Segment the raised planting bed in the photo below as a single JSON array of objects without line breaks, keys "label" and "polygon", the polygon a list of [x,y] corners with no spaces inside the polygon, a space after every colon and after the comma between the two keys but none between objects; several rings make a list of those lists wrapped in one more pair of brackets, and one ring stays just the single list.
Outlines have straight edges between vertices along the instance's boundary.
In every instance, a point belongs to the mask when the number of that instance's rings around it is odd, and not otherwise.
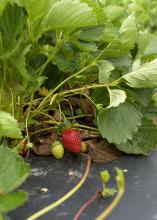
[{"label": "raised planting bed", "polygon": [[[108,169],[112,175],[112,177],[109,185],[115,185],[115,179],[114,181],[115,172],[114,167],[117,166],[123,169],[125,173],[126,189],[124,196],[118,206],[107,219],[110,220],[153,220],[157,219],[157,192],[156,188],[157,182],[157,175],[156,171],[157,165],[157,150],[151,156],[147,157],[140,156],[136,157],[123,155],[116,161],[105,164],[92,164],[91,170],[88,178],[86,182],[79,191],[59,207],[38,219],[48,220],[52,219],[57,220],[73,219],[74,216],[83,203],[93,196],[97,189],[101,189],[101,185],[99,172],[105,169]],[[23,207],[19,208],[11,213],[10,214],[13,220],[25,219],[32,214],[53,202],[61,197],[71,189],[79,181],[83,174],[86,166],[86,160],[79,156],[77,157],[67,154],[63,160],[57,161],[51,157],[42,157],[32,156],[31,158],[32,174],[20,188],[29,192],[30,196],[29,201]],[[84,211],[80,218],[82,220],[93,220],[112,202],[113,198],[99,198],[90,206]],[[47,188],[49,192],[42,192],[41,188]]]}]

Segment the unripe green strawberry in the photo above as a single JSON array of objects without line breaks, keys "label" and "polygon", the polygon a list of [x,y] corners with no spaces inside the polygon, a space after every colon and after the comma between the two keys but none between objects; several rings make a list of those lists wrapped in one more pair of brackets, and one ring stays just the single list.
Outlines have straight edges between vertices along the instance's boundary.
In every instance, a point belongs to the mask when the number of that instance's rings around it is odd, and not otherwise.
[{"label": "unripe green strawberry", "polygon": [[69,129],[68,129],[64,131],[61,138],[63,144],[65,148],[71,152],[76,153],[80,153],[81,151],[81,139],[80,132],[75,130]]},{"label": "unripe green strawberry", "polygon": [[61,142],[59,141],[55,141],[51,146],[51,151],[53,155],[56,159],[62,159],[64,155],[64,148]]},{"label": "unripe green strawberry", "polygon": [[86,143],[82,141],[81,144],[81,152],[84,152],[82,153],[87,152],[87,147]]}]

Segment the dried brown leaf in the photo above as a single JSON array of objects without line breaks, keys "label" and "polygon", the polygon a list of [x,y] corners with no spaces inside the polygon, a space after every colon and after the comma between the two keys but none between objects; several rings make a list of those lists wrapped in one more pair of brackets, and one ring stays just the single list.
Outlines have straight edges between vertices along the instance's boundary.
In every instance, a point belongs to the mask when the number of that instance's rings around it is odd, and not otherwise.
[{"label": "dried brown leaf", "polygon": [[94,139],[93,139],[85,141],[87,145],[89,152],[93,161],[97,163],[104,163],[117,159],[120,155],[120,153],[113,144],[110,144],[105,140],[101,138],[96,138]]},{"label": "dried brown leaf", "polygon": [[51,152],[51,146],[56,139],[57,137],[56,131],[54,130],[53,130],[50,136],[45,137],[41,137],[43,136],[37,138],[35,144],[34,142],[35,147],[33,149],[34,153],[38,155],[49,155],[53,154]]},{"label": "dried brown leaf", "polygon": [[92,139],[96,138],[101,137],[101,136],[97,134],[93,134],[93,132],[89,130],[85,130],[80,132],[81,134],[81,140],[83,141],[87,139],[90,140],[88,139]]},{"label": "dried brown leaf", "polygon": [[87,114],[87,113],[89,114],[93,114],[94,110],[93,111],[93,106],[89,99],[85,98],[82,98],[82,99],[79,97],[69,97],[69,101],[70,101],[73,107],[77,107],[78,109],[78,107],[83,110],[83,112]]},{"label": "dried brown leaf", "polygon": [[51,155],[52,153],[51,154],[51,149],[49,144],[44,144],[46,143],[42,144],[38,144],[34,147],[36,148],[33,148],[34,153],[38,155],[45,155],[43,156],[47,155]]}]

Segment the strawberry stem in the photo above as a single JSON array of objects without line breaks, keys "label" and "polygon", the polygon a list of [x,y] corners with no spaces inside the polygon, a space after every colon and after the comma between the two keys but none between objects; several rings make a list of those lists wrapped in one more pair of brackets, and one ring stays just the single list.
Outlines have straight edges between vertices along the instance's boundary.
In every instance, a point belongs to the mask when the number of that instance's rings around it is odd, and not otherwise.
[{"label": "strawberry stem", "polygon": [[78,211],[74,217],[73,220],[78,220],[85,209],[90,205],[92,204],[90,203],[92,203],[100,196],[99,192],[96,192],[92,197],[92,198],[83,204],[83,205]]},{"label": "strawberry stem", "polygon": [[113,201],[105,211],[100,215],[95,219],[97,220],[105,220],[113,210],[118,204],[120,201],[123,195],[124,191],[120,190],[122,191],[119,191],[117,195]]},{"label": "strawberry stem", "polygon": [[80,181],[75,187],[62,197],[58,200],[51,204],[45,208],[39,211],[26,219],[27,220],[33,220],[37,219],[48,212],[52,210],[60,205],[68,199],[76,192],[79,190],[79,189],[83,184],[86,180],[88,176],[90,170],[91,164],[91,159],[90,155],[86,154],[80,154],[86,156],[88,161],[87,164],[86,169],[84,175]]}]

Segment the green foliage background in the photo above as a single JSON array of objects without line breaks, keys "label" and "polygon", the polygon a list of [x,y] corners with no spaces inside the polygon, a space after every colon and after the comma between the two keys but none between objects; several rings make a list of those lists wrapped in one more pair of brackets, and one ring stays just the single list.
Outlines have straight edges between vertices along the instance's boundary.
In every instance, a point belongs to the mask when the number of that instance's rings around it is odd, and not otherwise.
[{"label": "green foliage background", "polygon": [[[2,0],[0,3],[0,111],[11,113],[18,121],[19,125],[24,127],[31,124],[36,116],[42,112],[48,113],[51,108],[56,108],[62,99],[71,95],[80,94],[91,100],[95,108],[98,128],[103,137],[112,143],[116,144],[119,149],[127,153],[146,154],[150,153],[155,146],[155,141],[148,141],[147,146],[136,138],[142,131],[143,138],[156,140],[156,125],[154,125],[153,120],[156,115],[154,108],[156,105],[156,95],[155,90],[157,86],[157,37],[156,33],[157,27],[157,22],[155,18],[157,10],[156,1],[136,0],[121,0],[117,1],[111,0],[43,0],[39,1],[33,0]],[[38,89],[44,86],[51,91],[39,100],[34,98],[38,95]],[[5,136],[7,132],[7,125],[8,121],[4,122],[4,118],[0,118],[1,136]],[[144,135],[145,125],[142,120],[147,121],[147,126],[152,128],[146,131],[152,135]],[[85,87],[89,91],[88,98],[85,92]],[[69,90],[64,90],[64,84],[68,86]],[[152,109],[151,116],[146,113]],[[24,112],[24,108],[28,109]],[[130,141],[129,145],[126,144]]]}]

